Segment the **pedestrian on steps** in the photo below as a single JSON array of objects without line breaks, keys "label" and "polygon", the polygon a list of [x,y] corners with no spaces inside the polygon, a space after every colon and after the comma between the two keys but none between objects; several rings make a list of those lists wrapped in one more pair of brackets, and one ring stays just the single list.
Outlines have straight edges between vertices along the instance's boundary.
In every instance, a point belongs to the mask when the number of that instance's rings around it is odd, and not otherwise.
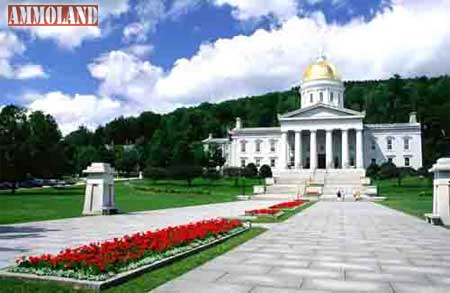
[{"label": "pedestrian on steps", "polygon": [[341,197],[341,192],[339,189],[337,192],[337,200],[340,201]]}]

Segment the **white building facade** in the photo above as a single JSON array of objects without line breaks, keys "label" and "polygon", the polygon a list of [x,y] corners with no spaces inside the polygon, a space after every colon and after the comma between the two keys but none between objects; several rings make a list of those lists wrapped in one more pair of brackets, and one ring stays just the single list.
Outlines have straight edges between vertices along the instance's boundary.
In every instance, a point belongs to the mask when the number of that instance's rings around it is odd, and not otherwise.
[{"label": "white building facade", "polygon": [[280,127],[245,128],[240,118],[236,118],[235,128],[230,131],[229,138],[208,138],[203,141],[205,147],[214,144],[219,145],[226,160],[225,166],[243,167],[250,163],[255,163],[258,167],[264,164],[270,165],[275,173],[290,170],[343,169],[357,169],[363,171],[372,163],[380,164],[387,161],[391,161],[398,167],[411,167],[415,169],[422,167],[422,157],[421,126],[417,121],[415,113],[411,113],[409,123],[383,124],[363,124],[365,113],[344,108],[344,86],[335,68],[322,56],[305,70],[300,87],[301,108],[278,116]]}]

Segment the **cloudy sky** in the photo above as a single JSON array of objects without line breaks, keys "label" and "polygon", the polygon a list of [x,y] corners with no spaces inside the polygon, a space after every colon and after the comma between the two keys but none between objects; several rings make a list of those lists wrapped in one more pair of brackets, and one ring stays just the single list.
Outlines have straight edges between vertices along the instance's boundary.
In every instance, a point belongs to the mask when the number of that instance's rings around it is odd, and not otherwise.
[{"label": "cloudy sky", "polygon": [[[289,88],[299,84],[303,69],[323,50],[346,80],[383,79],[397,73],[403,76],[436,76],[450,73],[450,0],[444,0],[259,0],[99,0],[85,2],[100,4],[100,27],[53,27],[9,28],[4,18],[0,18],[0,106],[13,103],[52,114],[57,119],[63,133],[68,133],[82,124],[92,128],[121,115],[135,115],[145,110],[164,113],[181,106],[191,106],[205,101],[214,102]],[[0,0],[0,12],[6,15],[7,3],[20,1]],[[69,3],[70,1],[40,0],[36,3]]]}]

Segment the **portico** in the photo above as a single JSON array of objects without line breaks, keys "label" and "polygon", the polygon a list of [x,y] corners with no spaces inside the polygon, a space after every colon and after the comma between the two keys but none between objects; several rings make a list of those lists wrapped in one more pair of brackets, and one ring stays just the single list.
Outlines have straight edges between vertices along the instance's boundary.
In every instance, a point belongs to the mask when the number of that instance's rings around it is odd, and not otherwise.
[{"label": "portico", "polygon": [[313,169],[342,169],[355,168],[362,169],[363,167],[361,158],[363,157],[362,129],[319,129],[289,130],[282,133],[280,144],[282,149],[281,153],[285,155],[280,158],[280,165],[286,167],[283,169]]}]

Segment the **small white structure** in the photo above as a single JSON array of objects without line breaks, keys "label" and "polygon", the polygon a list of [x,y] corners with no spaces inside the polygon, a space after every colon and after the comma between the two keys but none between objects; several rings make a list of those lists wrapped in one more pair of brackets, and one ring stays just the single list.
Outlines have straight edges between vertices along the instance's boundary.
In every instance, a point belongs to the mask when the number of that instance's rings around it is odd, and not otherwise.
[{"label": "small white structure", "polygon": [[83,215],[104,214],[113,214],[119,212],[115,204],[114,187],[114,170],[108,163],[92,163],[83,173],[87,174]]},{"label": "small white structure", "polygon": [[440,219],[444,225],[450,225],[450,158],[439,158],[436,163],[429,171],[434,173],[433,190],[433,213],[425,215],[429,221],[435,223],[440,221],[436,219]]}]

